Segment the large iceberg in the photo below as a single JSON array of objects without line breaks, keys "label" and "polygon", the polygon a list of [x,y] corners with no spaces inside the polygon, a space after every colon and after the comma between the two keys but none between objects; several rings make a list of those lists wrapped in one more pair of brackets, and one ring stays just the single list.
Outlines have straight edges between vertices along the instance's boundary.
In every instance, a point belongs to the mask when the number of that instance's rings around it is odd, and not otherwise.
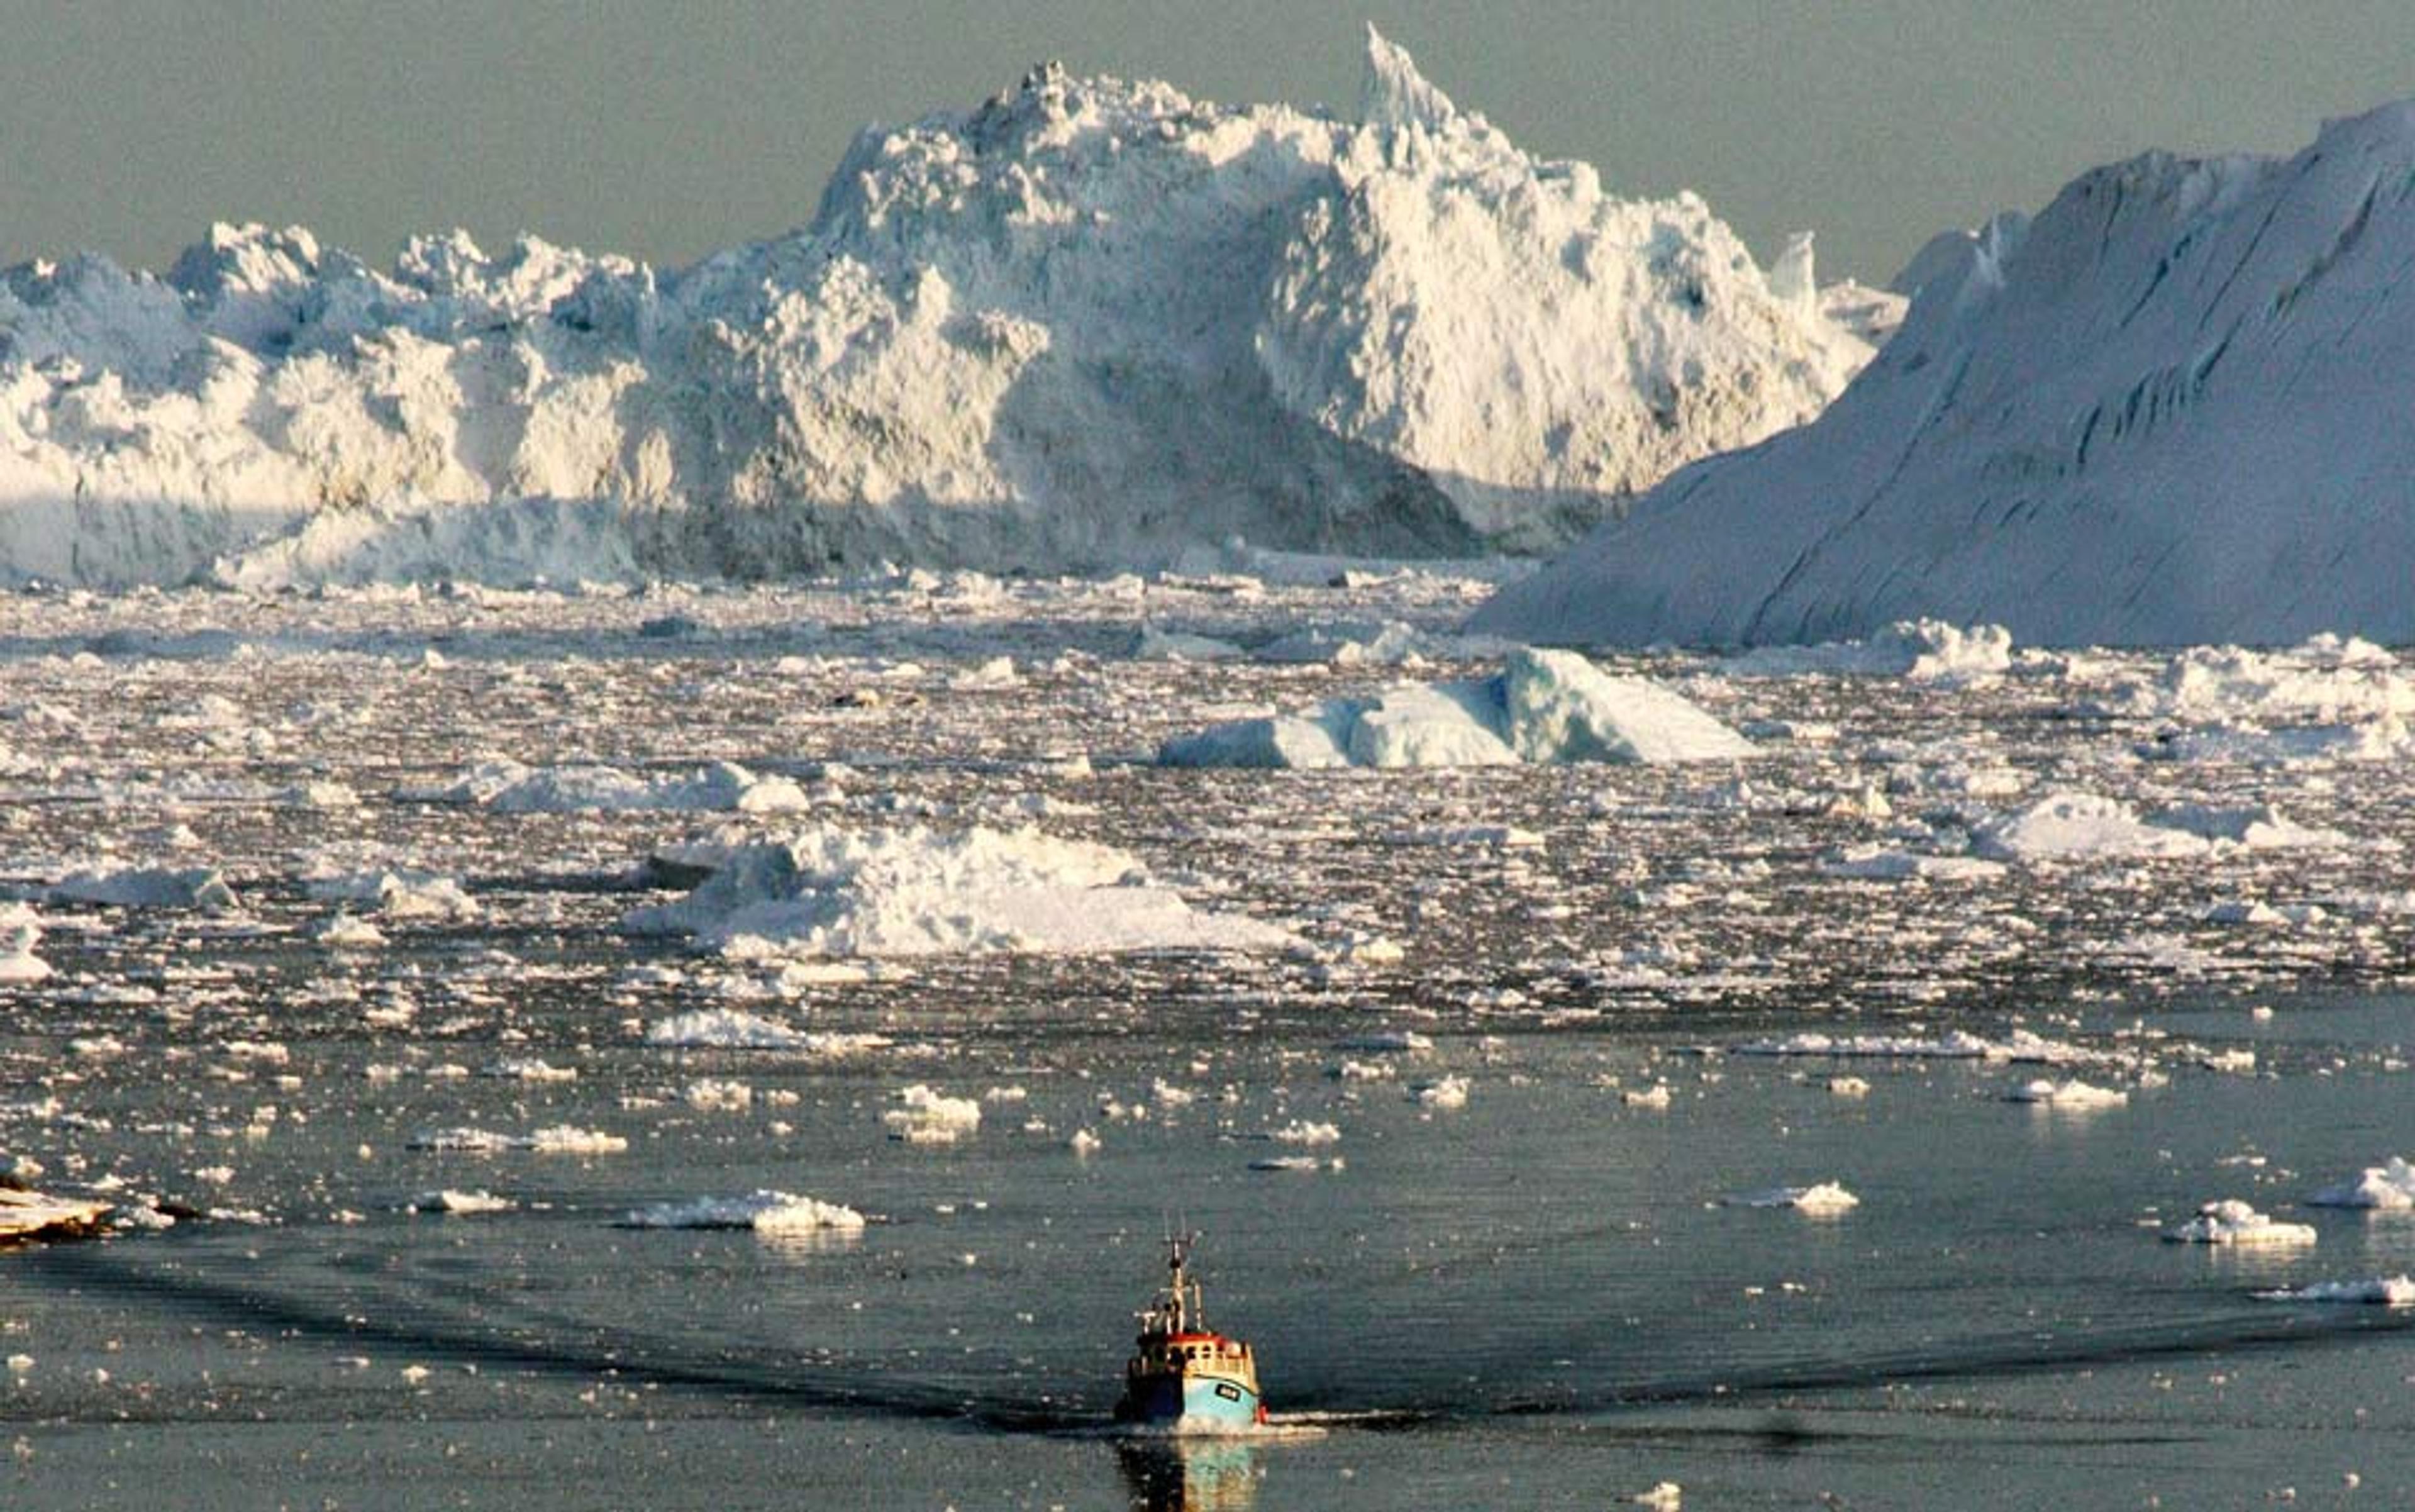
[{"label": "large iceberg", "polygon": [[491,256],[460,233],[415,241],[382,273],[298,230],[218,227],[160,279],[88,257],[0,273],[0,582],[36,576],[105,586],[212,576],[245,586],[446,576],[562,580],[697,573],[758,576],[886,560],[1042,570],[1159,563],[1237,537],[1285,548],[1402,555],[1552,548],[1685,461],[1764,438],[1820,412],[1893,323],[1887,295],[1811,287],[1806,248],[1767,276],[1699,198],[1615,199],[1587,165],[1535,159],[1420,77],[1405,52],[1372,33],[1358,117],[1198,101],[1162,82],[1076,78],[1050,65],[981,107],[859,137],[805,229],[669,272],[523,240]]},{"label": "large iceberg", "polygon": [[1608,674],[1577,652],[1521,648],[1508,654],[1502,674],[1488,679],[1396,686],[1365,697],[1328,700],[1308,713],[1241,719],[1163,742],[1157,759],[1171,767],[1401,768],[1591,762],[1646,763],[1736,759],[1753,755],[1751,743],[1690,701],[1649,680]]},{"label": "large iceberg", "polygon": [[2032,222],[2009,216],[1935,246],[1916,262],[1914,303],[1896,338],[1811,426],[1679,473],[1538,576],[1506,589],[1478,615],[1479,629],[1558,643],[1778,643],[1860,636],[1912,617],[1999,622],[2026,644],[2288,643],[2331,629],[2395,643],[2415,640],[2415,520],[2407,480],[2415,474],[2415,101],[2332,124],[2296,157],[2188,160],[2155,153],[2080,176]]}]

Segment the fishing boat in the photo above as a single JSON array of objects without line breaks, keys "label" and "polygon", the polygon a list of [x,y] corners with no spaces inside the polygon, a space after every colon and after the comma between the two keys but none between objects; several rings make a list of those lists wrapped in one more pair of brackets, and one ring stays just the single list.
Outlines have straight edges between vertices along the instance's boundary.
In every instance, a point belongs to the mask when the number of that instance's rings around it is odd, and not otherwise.
[{"label": "fishing boat", "polygon": [[1190,1430],[1242,1430],[1267,1421],[1251,1346],[1208,1327],[1199,1283],[1185,1270],[1196,1235],[1185,1234],[1167,1238],[1169,1279],[1148,1308],[1135,1314],[1141,1325],[1134,1353],[1126,1369],[1123,1392],[1114,1411],[1118,1421]]}]

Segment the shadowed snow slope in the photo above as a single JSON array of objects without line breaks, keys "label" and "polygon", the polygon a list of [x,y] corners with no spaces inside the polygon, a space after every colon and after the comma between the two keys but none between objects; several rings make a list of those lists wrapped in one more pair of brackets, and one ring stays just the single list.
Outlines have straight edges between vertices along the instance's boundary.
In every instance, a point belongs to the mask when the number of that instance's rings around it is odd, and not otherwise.
[{"label": "shadowed snow slope", "polygon": [[2415,296],[2415,103],[2331,125],[2296,158],[2188,161],[2153,154],[2078,178],[2028,226],[2014,217],[1923,254],[1913,309],[1884,352],[1813,426],[1675,476],[1535,578],[1504,591],[1477,617],[1483,630],[1568,642],[1784,642],[1863,635],[1915,616],[2002,623],[2025,643],[2287,642],[2330,628],[2395,642],[2415,639],[2414,431]]},{"label": "shadowed snow slope", "polygon": [[1553,547],[1678,465],[1807,420],[1840,390],[1900,307],[1886,293],[1812,286],[1806,242],[1767,277],[1696,196],[1645,202],[1608,197],[1589,166],[1535,160],[1419,77],[1407,55],[1371,32],[1361,119],[1194,101],[1165,83],[1074,79],[1049,66],[980,109],[860,136],[806,229],[668,274],[526,240],[490,259],[461,234],[413,242],[384,275],[295,231],[218,228],[160,280],[91,257],[0,274],[0,581],[34,576],[103,585],[217,576],[245,585],[456,576],[511,581],[705,573],[760,576],[880,558],[1001,569],[1151,565],[1238,535],[1272,546],[1398,556]]}]

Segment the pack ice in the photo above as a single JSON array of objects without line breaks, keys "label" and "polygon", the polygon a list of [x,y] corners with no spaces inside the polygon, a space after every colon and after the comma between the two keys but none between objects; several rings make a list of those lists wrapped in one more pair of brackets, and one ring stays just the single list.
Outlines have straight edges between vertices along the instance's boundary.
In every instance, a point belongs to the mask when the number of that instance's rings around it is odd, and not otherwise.
[{"label": "pack ice", "polygon": [[1236,720],[1165,742],[1158,757],[1166,766],[1288,768],[1469,766],[1598,761],[1638,763],[1734,759],[1754,754],[1750,743],[1693,703],[1647,679],[1610,675],[1576,652],[1519,648],[1508,654],[1502,673],[1489,679],[1397,686],[1368,697],[1328,700],[1307,713]]},{"label": "pack ice", "polygon": [[2415,598],[2406,591],[2415,533],[2405,480],[2415,472],[2415,437],[2401,421],[2415,392],[2415,300],[2396,298],[2415,286],[2415,101],[2332,124],[2293,158],[2144,157],[2082,175],[2032,221],[2012,214],[1931,245],[1901,278],[1914,303],[1887,351],[1811,426],[1677,474],[1538,576],[1505,589],[1477,618],[1486,631],[1562,643],[1777,643],[1864,635],[1898,619],[1985,620],[2036,644],[2288,643],[2330,629],[2396,643],[2415,639]]},{"label": "pack ice", "polygon": [[507,580],[774,574],[878,559],[1041,570],[1155,563],[1238,536],[1277,546],[1399,556],[1552,547],[1677,465],[1797,425],[1835,397],[1901,309],[1890,295],[1814,285],[1808,236],[1764,272],[1699,198],[1614,199],[1587,165],[1537,160],[1421,78],[1407,54],[1371,32],[1358,118],[1193,100],[1166,83],[1074,78],[1050,65],[980,108],[860,135],[805,229],[668,272],[525,239],[491,257],[460,233],[412,241],[385,273],[295,230],[218,227],[160,279],[88,256],[0,274],[0,576],[118,586],[214,576],[241,585],[448,576]]}]

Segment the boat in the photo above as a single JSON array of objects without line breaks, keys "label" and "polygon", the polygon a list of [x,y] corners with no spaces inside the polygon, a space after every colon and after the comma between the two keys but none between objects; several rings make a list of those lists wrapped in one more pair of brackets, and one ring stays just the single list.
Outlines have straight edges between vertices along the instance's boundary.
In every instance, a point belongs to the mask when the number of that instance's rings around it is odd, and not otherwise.
[{"label": "boat", "polygon": [[1135,1314],[1141,1327],[1114,1415],[1121,1422],[1192,1431],[1236,1430],[1267,1422],[1251,1346],[1208,1327],[1199,1283],[1186,1270],[1196,1234],[1184,1234],[1167,1238],[1169,1278],[1148,1307]]}]

